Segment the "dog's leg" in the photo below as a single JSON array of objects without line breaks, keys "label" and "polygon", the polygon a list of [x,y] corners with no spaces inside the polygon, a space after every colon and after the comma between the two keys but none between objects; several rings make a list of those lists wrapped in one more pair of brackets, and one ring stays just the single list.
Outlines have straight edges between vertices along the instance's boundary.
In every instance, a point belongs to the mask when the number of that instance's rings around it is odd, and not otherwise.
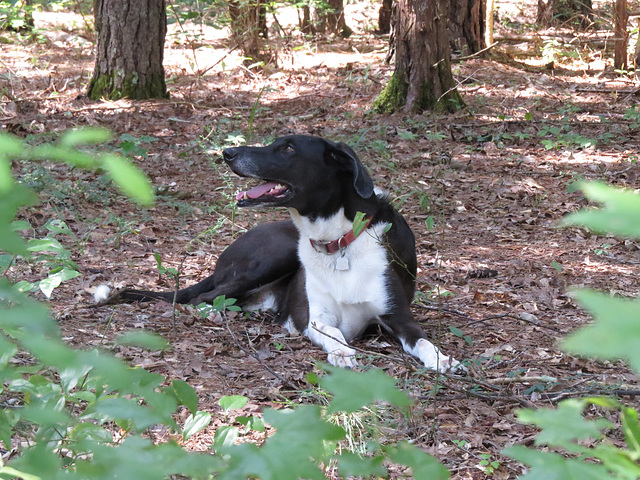
[{"label": "dog's leg", "polygon": [[460,363],[453,358],[442,354],[438,348],[425,338],[421,338],[411,346],[408,342],[401,340],[404,349],[409,353],[419,358],[426,368],[443,372],[447,372],[451,371],[455,373],[462,373],[465,369]]},{"label": "dog's leg", "polygon": [[453,358],[445,355],[434,345],[426,338],[426,334],[415,320],[409,306],[406,302],[398,301],[395,306],[392,314],[385,315],[381,317],[380,321],[401,343],[405,351],[416,357],[423,363],[426,368],[443,372],[465,373],[465,367]]},{"label": "dog's leg", "polygon": [[345,368],[352,368],[358,365],[355,359],[356,351],[348,346],[347,342],[342,333],[339,329],[330,325],[325,321],[312,317],[304,334],[315,344],[322,348],[328,355],[328,362],[333,365]]}]

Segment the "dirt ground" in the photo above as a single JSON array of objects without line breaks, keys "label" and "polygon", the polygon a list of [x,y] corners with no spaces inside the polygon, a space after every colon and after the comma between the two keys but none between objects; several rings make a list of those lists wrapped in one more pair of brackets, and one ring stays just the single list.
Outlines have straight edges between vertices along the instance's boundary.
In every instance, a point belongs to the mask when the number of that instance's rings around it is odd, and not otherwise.
[{"label": "dirt ground", "polygon": [[[200,408],[214,413],[214,423],[187,443],[189,448],[206,450],[223,419],[217,402],[222,395],[245,394],[250,402],[239,414],[258,413],[264,406],[319,401],[317,390],[306,378],[326,356],[306,339],[288,335],[266,315],[197,318],[191,310],[176,311],[162,303],[93,308],[92,289],[100,285],[172,289],[172,282],[159,274],[153,252],[159,253],[164,266],[181,269],[180,285],[188,285],[210,274],[219,254],[238,234],[258,223],[281,217],[287,213],[234,209],[233,194],[243,185],[219,161],[220,150],[237,142],[265,143],[280,135],[294,133],[318,135],[350,144],[369,168],[375,183],[387,190],[416,233],[419,271],[414,314],[441,349],[470,365],[468,377],[440,376],[425,370],[386,334],[374,331],[356,343],[363,368],[380,367],[416,400],[409,418],[392,427],[398,414],[379,412],[383,433],[390,440],[410,439],[444,462],[455,479],[516,478],[524,467],[498,453],[512,444],[532,445],[536,429],[516,423],[516,410],[525,406],[549,406],[564,398],[616,391],[628,404],[636,404],[637,378],[624,365],[576,358],[560,351],[558,340],[591,320],[572,299],[570,287],[582,286],[628,296],[637,295],[640,254],[637,242],[593,235],[581,229],[557,227],[561,217],[588,204],[572,184],[582,178],[638,189],[638,148],[637,81],[613,74],[609,51],[595,42],[578,49],[578,59],[557,53],[553,67],[542,61],[541,42],[502,43],[495,52],[519,48],[536,54],[500,62],[476,58],[453,64],[454,72],[467,107],[453,115],[374,115],[368,109],[393,69],[384,63],[388,39],[370,33],[375,6],[368,3],[352,14],[356,34],[347,40],[276,39],[279,65],[261,71],[245,68],[219,31],[181,31],[174,25],[168,37],[165,64],[171,99],[150,101],[90,102],[84,95],[93,62],[91,42],[82,37],[82,18],[48,14],[35,17],[48,30],[40,42],[5,44],[0,52],[0,124],[4,130],[40,143],[69,128],[88,125],[108,127],[115,133],[109,148],[127,153],[150,177],[159,192],[156,206],[143,210],[124,199],[99,175],[52,164],[16,165],[16,175],[41,192],[42,204],[22,213],[41,236],[49,219],[64,219],[76,236],[62,239],[84,274],[55,290],[49,303],[70,345],[110,347],[119,357],[163,375],[188,381],[199,394]],[[169,352],[155,354],[111,344],[114,335],[133,328],[159,332],[174,345]],[[40,279],[40,268],[22,265],[15,275],[28,280]],[[503,7],[503,24],[526,21]],[[499,461],[497,470],[486,472],[481,460]],[[595,39],[605,34],[595,30],[587,35]],[[197,36],[194,49],[186,41]]]}]

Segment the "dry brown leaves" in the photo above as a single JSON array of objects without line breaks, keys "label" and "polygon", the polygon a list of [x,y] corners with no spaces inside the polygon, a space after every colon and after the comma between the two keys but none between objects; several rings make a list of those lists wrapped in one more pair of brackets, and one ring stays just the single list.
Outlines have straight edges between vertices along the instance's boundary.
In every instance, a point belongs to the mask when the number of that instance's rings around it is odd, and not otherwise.
[{"label": "dry brown leaves", "polygon": [[[4,47],[0,56],[9,73],[0,82],[12,94],[1,102],[3,129],[22,136],[55,132],[83,125],[104,125],[119,134],[156,138],[136,161],[162,193],[156,206],[144,212],[100,185],[95,174],[46,165],[47,176],[57,179],[60,195],[23,214],[39,232],[52,217],[65,219],[79,239],[67,242],[85,275],[56,290],[50,303],[71,345],[111,347],[117,355],[154,372],[188,381],[198,392],[202,409],[217,413],[221,395],[244,394],[251,400],[240,414],[255,413],[273,402],[313,402],[307,375],[325,355],[306,339],[289,337],[266,316],[195,319],[164,304],[122,305],[92,309],[90,290],[100,284],[172,288],[171,282],[158,275],[152,252],[159,252],[165,265],[181,269],[183,286],[209,274],[219,254],[238,232],[281,213],[243,211],[231,222],[230,200],[236,182],[215,160],[230,135],[246,134],[249,115],[259,92],[264,89],[255,117],[253,137],[257,142],[287,133],[309,133],[346,141],[356,148],[378,184],[388,189],[416,233],[419,262],[417,317],[446,352],[473,362],[469,378],[437,378],[401,352],[401,348],[379,331],[355,344],[363,353],[363,365],[384,368],[417,400],[409,418],[384,434],[390,441],[409,438],[446,463],[455,479],[486,478],[479,461],[484,453],[502,464],[491,478],[515,478],[523,469],[498,453],[507,445],[531,443],[536,431],[515,422],[515,410],[524,406],[550,406],[559,399],[613,389],[633,391],[638,379],[622,365],[574,358],[558,350],[558,340],[590,319],[572,300],[567,288],[578,285],[629,295],[637,294],[638,243],[594,236],[578,229],[558,229],[560,217],[586,204],[580,193],[568,193],[567,187],[575,178],[604,179],[616,185],[636,187],[640,169],[633,160],[638,145],[622,116],[634,100],[620,95],[612,105],[612,92],[628,88],[626,81],[604,76],[597,79],[577,69],[556,70],[556,75],[529,73],[486,60],[472,60],[455,68],[468,109],[447,117],[412,115],[373,116],[365,113],[390,72],[382,62],[385,41],[367,35],[340,44],[317,44],[318,56],[285,50],[289,62],[269,76],[239,68],[214,69],[198,79],[188,67],[192,51],[169,45],[167,67],[172,98],[166,101],[89,103],[81,94],[91,67],[90,47],[53,44]],[[156,331],[172,341],[172,351],[152,354],[132,347],[112,347],[114,334],[134,327]],[[586,137],[603,139],[594,147],[561,146],[546,151],[537,134],[552,125]],[[207,449],[216,427],[227,419],[220,417],[188,445],[193,449]],[[199,64],[211,64],[228,52],[218,43],[209,59],[203,51]],[[25,267],[18,272],[19,278],[36,279],[40,273]],[[32,171],[16,165],[18,175]],[[211,236],[202,233],[219,224]],[[600,91],[587,91],[596,83]]]}]

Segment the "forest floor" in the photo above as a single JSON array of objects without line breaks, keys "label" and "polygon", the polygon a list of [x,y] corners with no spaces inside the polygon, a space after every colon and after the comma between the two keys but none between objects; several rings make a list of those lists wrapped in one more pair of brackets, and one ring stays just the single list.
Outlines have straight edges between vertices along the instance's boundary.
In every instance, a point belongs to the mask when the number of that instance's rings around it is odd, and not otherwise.
[{"label": "forest floor", "polygon": [[[544,68],[539,43],[522,45],[536,54],[505,62],[477,58],[454,64],[454,72],[467,107],[453,115],[372,115],[368,108],[393,71],[384,61],[388,38],[375,36],[358,23],[352,39],[310,42],[277,40],[279,66],[260,71],[243,67],[222,36],[200,36],[197,50],[184,43],[189,36],[173,30],[166,45],[166,66],[170,100],[90,102],[83,94],[93,65],[92,44],[81,36],[81,21],[60,17],[63,13],[36,18],[46,30],[40,42],[4,45],[0,53],[4,73],[0,76],[0,126],[35,143],[53,140],[68,128],[91,125],[111,128],[115,139],[107,147],[128,155],[152,180],[159,196],[153,208],[141,209],[120,196],[102,176],[49,163],[16,165],[16,176],[40,191],[42,204],[21,213],[41,237],[49,220],[64,219],[75,235],[60,238],[84,274],[55,289],[49,303],[69,343],[78,347],[101,346],[148,370],[189,382],[198,392],[201,409],[214,413],[214,423],[187,443],[190,449],[207,449],[217,427],[228,422],[217,403],[222,395],[242,394],[250,401],[239,414],[256,413],[265,407],[319,401],[317,390],[306,378],[327,356],[305,338],[289,336],[267,316],[226,315],[204,319],[162,303],[92,307],[95,286],[173,289],[171,281],[159,273],[154,255],[157,251],[165,267],[180,268],[182,286],[209,276],[219,254],[238,234],[261,222],[283,217],[285,213],[234,209],[233,196],[242,185],[219,160],[221,148],[241,142],[267,143],[281,134],[312,134],[346,142],[356,150],[378,185],[385,188],[416,234],[419,268],[414,315],[444,352],[470,364],[468,377],[440,376],[425,370],[385,333],[374,331],[355,343],[364,368],[383,368],[416,401],[408,419],[400,421],[397,413],[379,412],[378,427],[389,440],[409,439],[434,455],[450,469],[454,479],[516,478],[524,467],[499,453],[504,447],[516,444],[532,445],[537,429],[517,423],[516,411],[524,406],[551,406],[563,398],[615,391],[637,391],[637,377],[622,364],[588,360],[565,354],[558,346],[564,336],[589,322],[591,317],[572,300],[571,287],[587,287],[625,296],[637,295],[640,266],[639,243],[557,226],[564,215],[589,204],[572,186],[578,179],[597,180],[632,188],[639,187],[637,81],[613,73],[608,51],[585,46],[576,59],[556,50],[553,68]],[[160,354],[112,344],[115,335],[131,328],[158,332],[172,342],[172,350]],[[41,266],[20,265],[12,276],[32,281],[42,277]],[[495,471],[486,471],[486,460],[500,462]],[[635,395],[623,400],[637,407]]]}]

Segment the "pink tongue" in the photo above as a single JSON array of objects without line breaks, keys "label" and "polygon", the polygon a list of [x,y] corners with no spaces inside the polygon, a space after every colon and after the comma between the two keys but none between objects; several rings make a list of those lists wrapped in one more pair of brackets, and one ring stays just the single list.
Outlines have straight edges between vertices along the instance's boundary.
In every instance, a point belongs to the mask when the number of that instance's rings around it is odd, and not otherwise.
[{"label": "pink tongue", "polygon": [[255,199],[260,197],[278,185],[271,182],[269,183],[262,184],[253,188],[246,192],[239,192],[236,196],[236,200],[243,200],[245,193],[248,198]]}]

